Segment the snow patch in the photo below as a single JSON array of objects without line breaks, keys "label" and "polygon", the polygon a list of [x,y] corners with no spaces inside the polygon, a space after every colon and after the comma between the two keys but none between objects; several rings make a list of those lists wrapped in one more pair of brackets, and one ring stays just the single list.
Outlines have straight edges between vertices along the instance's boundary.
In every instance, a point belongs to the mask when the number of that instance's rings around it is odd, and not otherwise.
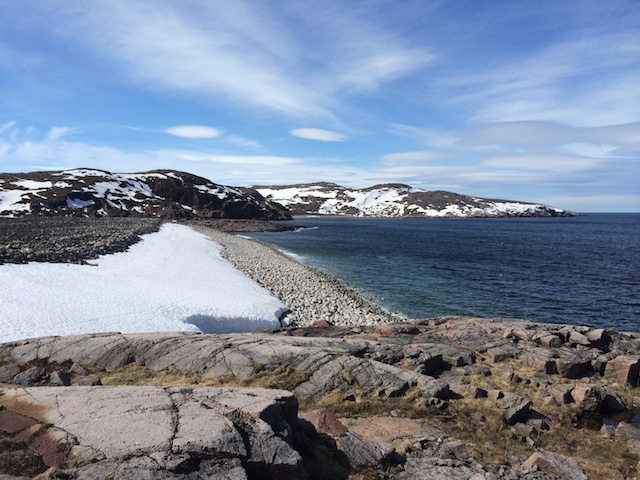
[{"label": "snow patch", "polygon": [[94,200],[82,200],[77,198],[73,198],[67,197],[66,200],[66,204],[68,208],[75,209],[84,208],[86,207],[94,204]]},{"label": "snow patch", "polygon": [[279,326],[279,318],[287,309],[285,305],[221,257],[221,246],[187,226],[166,223],[158,233],[146,235],[126,252],[103,256],[87,265],[32,263],[24,265],[6,264],[0,266],[0,343],[32,337],[119,331],[123,333],[169,331],[189,331],[211,333],[252,330]]}]

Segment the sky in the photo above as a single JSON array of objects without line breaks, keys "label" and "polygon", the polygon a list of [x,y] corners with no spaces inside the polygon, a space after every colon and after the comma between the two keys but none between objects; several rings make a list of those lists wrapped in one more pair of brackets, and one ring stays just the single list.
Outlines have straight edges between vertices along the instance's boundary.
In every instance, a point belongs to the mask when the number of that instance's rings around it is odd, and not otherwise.
[{"label": "sky", "polygon": [[157,169],[173,169],[203,176],[216,183],[233,186],[280,185],[325,181],[356,188],[385,183],[402,183],[429,190],[445,190],[482,197],[536,202],[581,212],[640,212],[640,3],[636,0],[521,1],[517,0],[367,0],[310,2],[305,0],[95,0],[0,0],[0,172],[14,172],[89,167],[115,172],[141,172]]}]

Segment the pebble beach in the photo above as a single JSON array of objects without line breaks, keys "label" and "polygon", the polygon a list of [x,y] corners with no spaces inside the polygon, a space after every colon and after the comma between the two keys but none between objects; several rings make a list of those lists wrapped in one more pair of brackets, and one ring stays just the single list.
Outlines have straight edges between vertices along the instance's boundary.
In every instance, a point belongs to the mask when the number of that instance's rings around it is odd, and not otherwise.
[{"label": "pebble beach", "polygon": [[354,289],[335,277],[320,270],[298,262],[272,247],[256,241],[205,227],[194,227],[224,247],[223,255],[231,264],[268,290],[285,304],[292,311],[283,320],[285,324],[308,326],[316,322],[326,321],[334,325],[344,326],[351,325],[375,325],[398,321],[400,318],[387,312]]}]

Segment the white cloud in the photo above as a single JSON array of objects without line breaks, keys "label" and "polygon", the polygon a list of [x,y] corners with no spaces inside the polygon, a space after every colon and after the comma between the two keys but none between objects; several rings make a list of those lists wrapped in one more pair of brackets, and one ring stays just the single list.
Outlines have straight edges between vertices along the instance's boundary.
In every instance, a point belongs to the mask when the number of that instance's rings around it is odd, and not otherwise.
[{"label": "white cloud", "polygon": [[421,151],[416,151],[392,153],[381,156],[381,160],[386,163],[402,163],[425,162],[430,162],[442,160],[450,158],[452,154],[448,152],[426,150]]},{"label": "white cloud", "polygon": [[16,127],[17,125],[18,124],[14,121],[10,121],[0,125],[0,133],[3,133],[7,131]]},{"label": "white cloud", "polygon": [[76,129],[72,128],[62,127],[52,127],[47,134],[46,141],[53,142],[58,140],[74,132]]},{"label": "white cloud", "polygon": [[322,141],[329,142],[344,141],[348,138],[346,135],[336,132],[322,129],[314,128],[298,128],[290,131],[291,135],[299,138]]},{"label": "white cloud", "polygon": [[467,72],[444,76],[437,81],[442,98],[451,98],[451,103],[475,111],[474,120],[484,122],[536,120],[554,121],[577,126],[595,126],[636,122],[640,120],[640,111],[634,106],[640,103],[640,86],[637,81],[640,69],[636,60],[637,56],[629,53],[637,49],[637,33],[615,33],[586,35],[583,39],[579,33],[571,32],[565,42],[552,43],[536,51],[516,57],[506,57],[483,71],[476,68]]},{"label": "white cloud", "polygon": [[183,138],[215,138],[220,136],[221,132],[217,129],[209,126],[191,125],[182,125],[178,126],[170,127],[164,130],[166,133]]}]

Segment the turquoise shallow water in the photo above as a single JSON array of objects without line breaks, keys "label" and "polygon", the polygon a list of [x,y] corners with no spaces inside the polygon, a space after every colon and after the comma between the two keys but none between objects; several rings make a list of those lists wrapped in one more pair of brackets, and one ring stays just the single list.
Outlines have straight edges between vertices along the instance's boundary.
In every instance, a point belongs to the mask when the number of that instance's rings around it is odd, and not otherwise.
[{"label": "turquoise shallow water", "polygon": [[326,217],[298,218],[293,223],[306,227],[296,232],[250,234],[255,238],[298,256],[302,261],[330,272],[362,291],[388,310],[412,318],[452,315],[522,318],[540,322],[582,324],[640,331],[640,214],[592,214],[570,218],[459,219],[382,219]]}]

